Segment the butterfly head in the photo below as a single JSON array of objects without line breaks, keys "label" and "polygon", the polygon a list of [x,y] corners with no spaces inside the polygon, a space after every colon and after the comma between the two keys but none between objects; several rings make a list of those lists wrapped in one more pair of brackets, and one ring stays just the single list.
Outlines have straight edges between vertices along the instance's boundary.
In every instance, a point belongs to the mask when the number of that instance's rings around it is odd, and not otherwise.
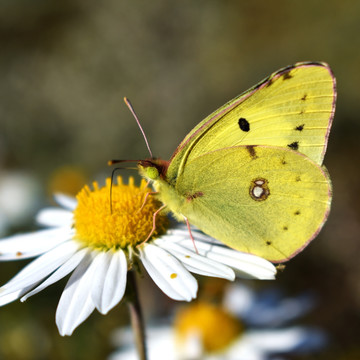
[{"label": "butterfly head", "polygon": [[145,178],[152,181],[157,181],[157,180],[165,178],[166,171],[168,166],[168,162],[163,160],[157,159],[148,159],[146,160],[142,160],[138,162],[138,166],[140,174]]}]

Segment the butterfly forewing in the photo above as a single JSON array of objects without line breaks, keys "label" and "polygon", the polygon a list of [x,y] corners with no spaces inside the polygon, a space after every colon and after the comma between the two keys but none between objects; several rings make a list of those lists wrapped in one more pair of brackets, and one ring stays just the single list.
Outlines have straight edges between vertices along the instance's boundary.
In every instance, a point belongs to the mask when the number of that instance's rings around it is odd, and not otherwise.
[{"label": "butterfly forewing", "polygon": [[245,145],[268,145],[279,146],[298,151],[308,156],[318,164],[322,164],[334,112],[336,96],[335,85],[335,80],[329,67],[324,63],[299,63],[278,71],[243,94],[232,100],[203,120],[182,142],[172,157],[168,173],[169,181],[177,177],[181,172],[188,161],[214,150],[232,146]]}]

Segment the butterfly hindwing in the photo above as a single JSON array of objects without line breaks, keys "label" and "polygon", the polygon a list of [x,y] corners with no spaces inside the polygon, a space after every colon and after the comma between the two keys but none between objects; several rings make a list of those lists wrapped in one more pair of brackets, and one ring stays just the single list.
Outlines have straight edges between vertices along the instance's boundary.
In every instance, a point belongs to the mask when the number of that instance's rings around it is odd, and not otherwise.
[{"label": "butterfly hindwing", "polygon": [[198,157],[188,162],[182,173],[177,180],[176,192],[185,199],[180,212],[186,215],[190,222],[217,239],[238,250],[261,256],[275,262],[288,260],[303,248],[320,230],[328,215],[331,198],[331,184],[326,171],[302,154],[278,147],[256,146],[239,146],[217,150]]}]

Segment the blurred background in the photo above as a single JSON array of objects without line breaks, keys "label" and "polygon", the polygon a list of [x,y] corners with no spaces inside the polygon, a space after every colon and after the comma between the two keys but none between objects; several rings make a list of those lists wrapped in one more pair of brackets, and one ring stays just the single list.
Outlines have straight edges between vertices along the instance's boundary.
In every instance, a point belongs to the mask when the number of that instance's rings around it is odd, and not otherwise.
[{"label": "blurred background", "polygon": [[[317,295],[317,309],[302,321],[323,329],[329,334],[330,344],[323,352],[308,356],[307,359],[360,359],[360,293],[359,270],[360,240],[359,164],[360,150],[360,102],[358,86],[360,79],[360,49],[358,37],[360,30],[360,2],[328,0],[292,2],[286,1],[235,1],[217,0],[176,2],[163,0],[144,1],[18,0],[0,0],[0,236],[36,229],[32,217],[40,207],[52,203],[51,192],[59,191],[75,194],[85,182],[101,181],[112,173],[106,161],[113,158],[129,159],[146,158],[148,154],[141,133],[122,99],[125,95],[130,98],[141,121],[155,156],[168,159],[184,136],[203,118],[227,101],[283,66],[306,60],[328,62],[334,71],[338,85],[337,109],[325,161],[333,182],[334,196],[332,209],[328,222],[319,236],[304,252],[288,263],[275,282],[253,282],[254,287],[261,288],[277,285],[289,296],[309,291]],[[106,316],[94,314],[68,338],[59,337],[55,324],[55,311],[65,280],[23,303],[16,302],[0,309],[0,359],[102,359],[110,352],[109,334],[117,326],[128,323],[127,308],[121,305]],[[171,312],[176,303],[168,299],[145,276],[140,285],[147,317],[151,318]],[[12,277],[26,262],[0,264],[1,285]]]}]

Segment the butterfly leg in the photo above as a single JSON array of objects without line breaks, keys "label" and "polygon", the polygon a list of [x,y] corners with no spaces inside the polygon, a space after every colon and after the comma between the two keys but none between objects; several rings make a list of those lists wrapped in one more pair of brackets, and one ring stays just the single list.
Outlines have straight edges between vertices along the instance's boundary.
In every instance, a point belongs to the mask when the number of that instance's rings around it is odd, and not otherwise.
[{"label": "butterfly leg", "polygon": [[143,209],[149,196],[152,195],[158,194],[158,192],[147,192],[145,195],[145,197],[141,207],[140,208],[137,212],[138,213]]},{"label": "butterfly leg", "polygon": [[166,206],[167,205],[162,205],[155,213],[154,211],[153,218],[153,226],[149,234],[145,240],[138,245],[136,246],[138,247],[142,245],[148,241],[154,232],[156,228],[156,217]]},{"label": "butterfly leg", "polygon": [[188,229],[189,233],[191,239],[195,250],[198,255],[199,253],[196,246],[194,238],[193,238],[191,230],[189,221],[188,221],[187,217],[186,217],[183,215],[185,221]]}]

